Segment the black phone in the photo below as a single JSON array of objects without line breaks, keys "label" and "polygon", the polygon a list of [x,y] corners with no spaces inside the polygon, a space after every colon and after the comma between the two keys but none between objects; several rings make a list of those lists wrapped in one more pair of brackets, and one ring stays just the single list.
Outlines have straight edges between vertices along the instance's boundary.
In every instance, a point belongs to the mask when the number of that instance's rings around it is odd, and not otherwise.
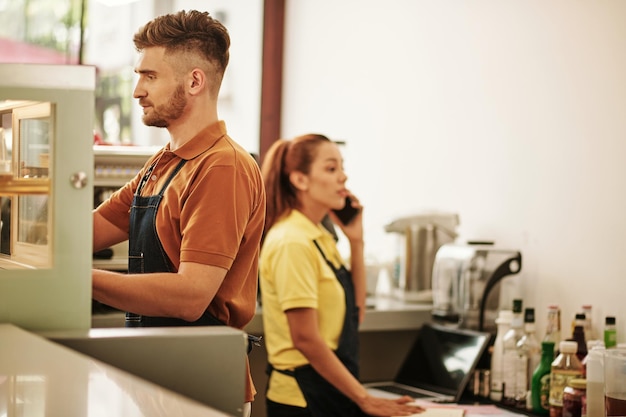
[{"label": "black phone", "polygon": [[359,209],[355,208],[351,205],[352,201],[350,197],[346,197],[344,206],[342,209],[334,210],[333,211],[342,223],[345,225],[349,224],[359,212]]}]

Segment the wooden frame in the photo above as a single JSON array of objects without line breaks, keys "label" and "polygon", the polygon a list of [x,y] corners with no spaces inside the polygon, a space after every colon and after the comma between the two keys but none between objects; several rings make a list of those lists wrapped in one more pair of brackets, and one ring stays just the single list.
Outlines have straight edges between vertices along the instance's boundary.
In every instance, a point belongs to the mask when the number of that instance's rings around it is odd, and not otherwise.
[{"label": "wooden frame", "polygon": [[[48,124],[48,137],[52,138],[54,131],[54,108],[49,101],[15,108],[12,112],[12,131],[13,147],[12,156],[13,178],[9,181],[4,181],[0,190],[11,195],[11,254],[9,258],[4,260],[9,268],[48,268],[52,266],[52,242],[53,209],[50,179],[47,168],[45,175],[30,178],[26,167],[22,165],[22,155],[25,147],[22,123],[27,120],[38,119],[45,119]],[[25,222],[31,223],[33,230],[37,231],[38,226],[35,221],[23,219],[26,199],[35,199],[40,197],[40,209],[45,207],[45,220],[38,233],[45,233],[44,243],[30,242],[22,238]],[[49,155],[52,146],[50,138],[47,144]]]},{"label": "wooden frame", "polygon": [[266,151],[272,143],[281,137],[282,84],[282,75],[284,39],[285,0],[264,0],[263,47],[261,91],[260,139],[259,148],[259,158],[262,163]]}]

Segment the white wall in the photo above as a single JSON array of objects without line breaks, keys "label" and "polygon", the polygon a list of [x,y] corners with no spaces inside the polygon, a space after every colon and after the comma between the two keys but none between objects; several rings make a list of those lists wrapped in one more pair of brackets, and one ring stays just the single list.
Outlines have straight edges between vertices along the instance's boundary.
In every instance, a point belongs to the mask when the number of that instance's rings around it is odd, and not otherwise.
[{"label": "white wall", "polygon": [[261,71],[263,11],[263,0],[173,0],[175,4],[173,10],[192,9],[209,11],[211,15],[219,19],[227,28],[231,37],[230,60],[220,92],[219,109],[219,118],[225,121],[230,136],[250,152],[259,153],[260,106],[261,102]]},{"label": "white wall", "polygon": [[384,0],[287,0],[282,134],[285,138],[313,131],[347,141],[344,151],[350,186],[365,204],[367,255],[384,261],[393,255],[393,237],[382,229],[393,217],[428,208],[460,213],[460,242],[470,239],[491,239],[500,247],[521,250],[524,261],[520,281],[525,305],[537,308],[539,334],[545,330],[545,307],[554,302],[562,307],[564,334],[583,302],[594,305],[594,325],[601,328],[605,314],[617,315],[619,342],[626,342],[626,255],[626,136],[626,2],[622,0],[507,0]]}]

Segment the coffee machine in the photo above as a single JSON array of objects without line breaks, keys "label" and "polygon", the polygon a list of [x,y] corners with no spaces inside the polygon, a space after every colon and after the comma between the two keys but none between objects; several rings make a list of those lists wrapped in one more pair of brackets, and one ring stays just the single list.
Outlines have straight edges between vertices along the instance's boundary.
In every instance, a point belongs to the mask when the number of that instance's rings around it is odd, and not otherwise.
[{"label": "coffee machine", "polygon": [[503,279],[520,272],[522,265],[522,259],[520,251],[496,248],[492,243],[486,242],[469,243],[465,244],[443,244],[436,253],[432,277],[433,304],[432,317],[435,322],[451,324],[464,328],[495,333],[496,329],[495,320],[501,307],[507,300],[503,299],[502,286]]},{"label": "coffee machine", "polygon": [[[107,199],[110,195],[129,181],[141,170],[148,158],[161,148],[156,146],[149,147],[133,146],[94,145],[94,208]],[[127,271],[128,257],[128,242],[126,241],[94,254],[93,265],[96,268],[122,272]]]}]

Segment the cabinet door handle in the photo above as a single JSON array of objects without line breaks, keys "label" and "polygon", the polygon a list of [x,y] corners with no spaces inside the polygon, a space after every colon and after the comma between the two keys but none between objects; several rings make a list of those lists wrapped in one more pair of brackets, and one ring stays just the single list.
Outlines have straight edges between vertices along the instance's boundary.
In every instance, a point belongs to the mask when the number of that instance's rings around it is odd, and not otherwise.
[{"label": "cabinet door handle", "polygon": [[81,171],[82,172],[77,172],[72,174],[70,177],[70,182],[74,188],[79,189],[80,189],[84,188],[87,184],[87,175],[86,173]]}]

